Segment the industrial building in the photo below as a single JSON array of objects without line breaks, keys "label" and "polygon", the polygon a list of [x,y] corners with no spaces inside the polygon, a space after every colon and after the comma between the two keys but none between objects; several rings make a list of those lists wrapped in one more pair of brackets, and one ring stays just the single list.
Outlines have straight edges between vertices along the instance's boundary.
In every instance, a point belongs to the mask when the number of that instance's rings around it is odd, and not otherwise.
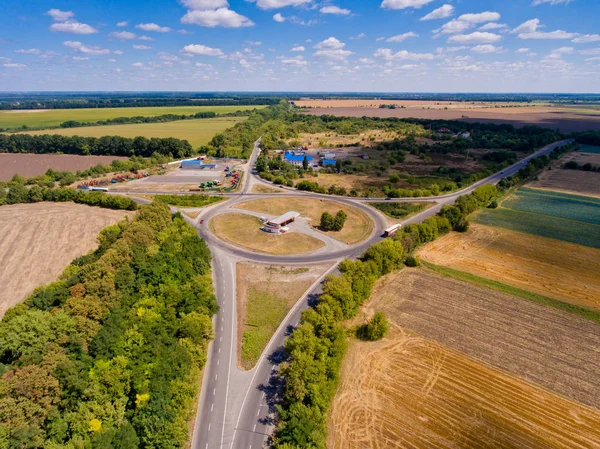
[{"label": "industrial building", "polygon": [[181,162],[181,164],[180,168],[183,169],[214,169],[216,168],[216,164],[204,164],[203,160],[199,160],[193,159],[195,160],[185,160]]},{"label": "industrial building", "polygon": [[306,158],[309,163],[309,164],[313,161],[313,157],[312,156],[304,155],[297,155],[292,151],[286,151],[284,155],[284,160],[288,163],[297,166],[302,166],[303,164],[304,159]]},{"label": "industrial building", "polygon": [[298,212],[290,211],[278,217],[266,221],[261,229],[266,232],[277,234],[284,233],[288,230],[287,225],[295,221],[296,218],[300,215]]},{"label": "industrial building", "polygon": [[336,164],[336,160],[332,159],[322,159],[321,162],[323,166],[335,166]]}]

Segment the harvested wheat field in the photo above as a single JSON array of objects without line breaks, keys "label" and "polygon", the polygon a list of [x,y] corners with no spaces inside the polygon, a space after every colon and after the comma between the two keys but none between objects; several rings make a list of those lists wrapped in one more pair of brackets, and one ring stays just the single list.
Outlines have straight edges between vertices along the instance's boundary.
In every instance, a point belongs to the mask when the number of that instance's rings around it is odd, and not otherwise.
[{"label": "harvested wheat field", "polygon": [[450,233],[422,247],[418,252],[418,256],[431,263],[448,267],[473,274],[566,302],[600,310],[600,250],[584,246],[496,227],[472,224],[468,233]]},{"label": "harvested wheat field", "polygon": [[328,449],[399,448],[508,448],[600,448],[600,411],[556,395],[542,388],[458,352],[442,344],[393,326],[390,335],[381,341],[366,343],[352,340],[344,360],[340,386],[333,402],[328,424],[329,429],[327,445]]},{"label": "harvested wheat field", "polygon": [[584,152],[572,152],[553,162],[551,170],[545,170],[539,175],[537,180],[529,184],[530,187],[567,193],[600,197],[600,173],[596,172],[567,169],[560,168],[569,161],[574,161],[581,165],[589,163],[595,166],[600,166],[600,154]]},{"label": "harvested wheat field", "polygon": [[96,237],[101,229],[117,222],[127,216],[133,216],[133,212],[109,210],[70,203],[38,203],[32,204],[5,205],[0,208],[0,277],[0,317],[4,315],[7,309],[19,303],[37,287],[55,280],[72,260],[97,247]]},{"label": "harvested wheat field", "polygon": [[237,291],[236,298],[237,306],[238,366],[244,369],[252,369],[274,333],[289,311],[315,281],[319,278],[330,268],[332,264],[316,264],[297,266],[279,266],[239,262],[237,266]]},{"label": "harvested wheat field", "polygon": [[459,352],[543,387],[555,393],[596,408],[600,408],[600,325],[590,320],[540,304],[504,293],[436,274],[426,269],[405,269],[382,278],[376,285],[366,312],[381,311],[393,322],[404,330],[414,332],[423,337],[441,343]]}]

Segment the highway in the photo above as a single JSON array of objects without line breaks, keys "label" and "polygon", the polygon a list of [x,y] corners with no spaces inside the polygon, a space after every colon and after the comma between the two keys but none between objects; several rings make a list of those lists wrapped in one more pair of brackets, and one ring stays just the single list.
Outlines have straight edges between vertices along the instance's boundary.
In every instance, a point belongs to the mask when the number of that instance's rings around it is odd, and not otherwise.
[{"label": "highway", "polygon": [[[320,295],[322,281],[325,275],[316,281],[290,311],[273,336],[254,369],[247,371],[240,370],[237,365],[236,267],[238,261],[249,260],[257,262],[279,264],[311,264],[331,260],[333,272],[341,259],[358,257],[368,246],[381,240],[387,221],[377,210],[363,203],[368,199],[338,197],[286,189],[278,194],[251,194],[251,188],[257,183],[268,184],[252,175],[251,171],[260,150],[258,140],[247,166],[242,193],[228,195],[229,200],[208,207],[192,222],[197,225],[199,235],[205,239],[211,250],[215,291],[220,309],[214,320],[215,338],[209,347],[192,441],[192,449],[258,449],[266,446],[274,428],[274,405],[277,401],[280,388],[277,372],[281,358],[284,340],[290,329],[297,325],[302,311],[308,307],[309,300]],[[249,200],[250,198],[283,197],[325,198],[349,204],[367,213],[376,224],[370,237],[362,243],[335,251],[294,256],[275,256],[253,253],[223,242],[210,233],[208,223],[210,219],[240,202]],[[423,201],[434,202],[434,206],[406,220],[402,224],[417,223],[438,213],[443,206],[453,204],[459,196],[469,193],[484,184],[495,184],[505,177],[516,174],[531,158],[550,153],[555,148],[571,141],[566,140],[544,147],[516,164],[503,170],[460,191],[438,197],[369,200],[405,202]]]}]

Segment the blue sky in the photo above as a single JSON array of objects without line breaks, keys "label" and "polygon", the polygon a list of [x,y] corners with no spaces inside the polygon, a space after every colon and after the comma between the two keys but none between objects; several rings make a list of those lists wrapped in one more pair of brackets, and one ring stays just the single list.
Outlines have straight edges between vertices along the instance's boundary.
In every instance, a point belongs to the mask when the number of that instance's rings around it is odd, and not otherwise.
[{"label": "blue sky", "polygon": [[330,91],[445,92],[600,92],[600,0],[173,0],[3,1],[0,17],[0,91],[49,90]]}]

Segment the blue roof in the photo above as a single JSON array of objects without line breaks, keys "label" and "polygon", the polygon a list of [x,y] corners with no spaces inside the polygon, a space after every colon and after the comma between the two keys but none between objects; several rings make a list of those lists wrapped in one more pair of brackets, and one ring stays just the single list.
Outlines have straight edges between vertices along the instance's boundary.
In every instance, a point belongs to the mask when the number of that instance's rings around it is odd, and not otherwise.
[{"label": "blue roof", "polygon": [[336,160],[332,159],[322,159],[322,164],[325,165],[336,165]]},{"label": "blue roof", "polygon": [[303,161],[305,157],[306,157],[308,162],[312,161],[314,159],[310,156],[296,156],[288,152],[286,152],[284,157],[286,161],[295,162],[293,161],[301,162]]},{"label": "blue roof", "polygon": [[183,162],[182,160],[182,165],[202,165],[203,161],[199,160],[184,160]]}]

